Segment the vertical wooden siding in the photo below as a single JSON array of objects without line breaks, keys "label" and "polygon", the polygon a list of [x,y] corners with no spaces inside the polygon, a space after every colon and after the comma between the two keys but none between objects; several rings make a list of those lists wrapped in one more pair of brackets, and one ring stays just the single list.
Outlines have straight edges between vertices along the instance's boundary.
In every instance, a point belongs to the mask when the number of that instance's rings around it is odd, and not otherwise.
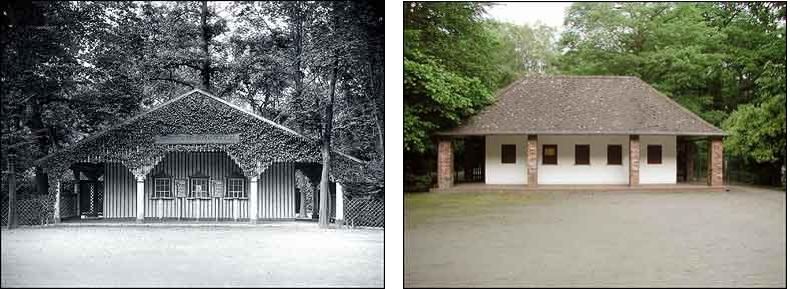
[{"label": "vertical wooden siding", "polygon": [[[207,200],[179,198],[168,200],[151,199],[154,188],[154,175],[162,170],[174,179],[188,179],[190,175],[199,170],[213,179],[221,179],[226,182],[225,178],[234,172],[243,176],[241,169],[223,152],[171,152],[155,168],[151,170],[145,181],[145,208],[144,217],[149,218],[158,218],[161,211],[163,218],[210,218],[232,219],[234,200],[216,199]],[[289,219],[295,216],[295,168],[293,163],[275,163],[260,175],[258,186],[259,195],[258,202],[259,219]],[[136,216],[136,181],[134,176],[124,165],[117,163],[107,163],[105,167],[104,216],[108,218],[130,218]],[[240,218],[245,219],[249,217],[248,201],[239,199],[237,203]],[[244,189],[249,193],[249,180],[246,178]]]},{"label": "vertical wooden siding", "polygon": [[[157,218],[161,216],[165,218],[208,218],[233,219],[233,200],[218,199],[213,197],[209,200],[178,198],[168,200],[150,199],[154,191],[154,175],[162,171],[173,179],[186,179],[188,183],[189,176],[199,171],[209,176],[211,180],[221,180],[227,185],[226,178],[234,174],[243,175],[241,169],[223,152],[171,152],[150,171],[145,181],[145,218]],[[238,200],[239,218],[248,218],[247,200]]]},{"label": "vertical wooden siding", "polygon": [[104,179],[103,216],[106,218],[130,218],[136,216],[136,181],[134,176],[123,164],[117,163],[106,163]]},{"label": "vertical wooden siding", "polygon": [[265,171],[261,175],[259,179],[259,192],[258,205],[259,217],[262,219],[285,219],[294,218],[295,214],[295,167],[293,163],[274,163]]}]

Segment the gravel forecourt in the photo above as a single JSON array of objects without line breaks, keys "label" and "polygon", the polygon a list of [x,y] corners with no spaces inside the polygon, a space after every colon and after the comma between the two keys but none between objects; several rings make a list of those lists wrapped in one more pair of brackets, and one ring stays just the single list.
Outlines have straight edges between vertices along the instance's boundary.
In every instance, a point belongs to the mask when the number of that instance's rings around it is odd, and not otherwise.
[{"label": "gravel forecourt", "polygon": [[521,287],[590,286],[624,287],[639,286],[746,287],[759,286],[786,287],[786,192],[736,187],[729,192],[635,193],[631,192],[575,193],[446,193],[406,194],[404,282],[406,287],[451,286],[517,286]]},{"label": "gravel forecourt", "polygon": [[234,286],[331,286],[336,287],[383,286],[384,274],[384,230],[318,229],[315,223],[277,226],[221,227],[39,227],[29,227],[2,231],[2,287],[125,286],[157,287],[180,286],[221,287]]}]

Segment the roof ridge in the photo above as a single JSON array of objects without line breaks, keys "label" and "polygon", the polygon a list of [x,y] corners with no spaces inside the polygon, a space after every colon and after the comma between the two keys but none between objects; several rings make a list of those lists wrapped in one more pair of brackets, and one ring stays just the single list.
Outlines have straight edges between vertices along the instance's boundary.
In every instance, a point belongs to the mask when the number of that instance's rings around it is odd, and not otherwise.
[{"label": "roof ridge", "polygon": [[[70,146],[58,151],[53,152],[34,161],[35,163],[39,163],[59,153],[71,150],[80,145],[91,140],[93,140],[107,133],[108,132],[130,123],[147,115],[179,100],[195,93],[200,93],[212,99],[229,106],[232,108],[265,122],[275,127],[290,133],[308,140],[319,140],[304,135],[291,129],[266,118],[247,111],[229,102],[201,89],[196,88],[160,104],[146,111],[137,114],[127,119],[100,132],[91,135],[78,141]],[[362,164],[362,161],[357,158],[333,149],[333,151]]]}]

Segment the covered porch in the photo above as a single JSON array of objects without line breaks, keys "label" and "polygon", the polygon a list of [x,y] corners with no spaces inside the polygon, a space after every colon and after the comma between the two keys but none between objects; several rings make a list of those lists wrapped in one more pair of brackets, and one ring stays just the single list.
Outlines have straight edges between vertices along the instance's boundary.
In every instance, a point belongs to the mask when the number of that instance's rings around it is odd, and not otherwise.
[{"label": "covered porch", "polygon": [[710,186],[705,183],[688,183],[666,184],[647,184],[638,186],[622,185],[539,185],[535,186],[523,185],[503,185],[479,183],[459,183],[451,187],[443,189],[435,188],[431,190],[432,192],[451,193],[479,193],[528,192],[633,192],[718,192],[726,189],[722,187],[714,187]]},{"label": "covered porch", "polygon": [[[722,136],[718,135],[563,135],[551,134],[471,135],[441,135],[437,140],[437,186],[431,190],[445,192],[460,191],[618,191],[725,191]],[[456,157],[456,151],[463,153]]]},{"label": "covered porch", "polygon": [[[270,220],[291,220],[306,215],[303,198],[299,196],[296,184],[296,172],[307,165],[320,166],[321,158],[318,141],[244,110],[202,91],[194,90],[97,134],[90,136],[63,150],[51,154],[35,162],[47,172],[49,188],[47,211],[48,219],[58,222],[63,218],[132,220],[142,222],[171,220],[214,221],[245,221],[253,223]],[[333,171],[328,175],[336,200],[326,200],[327,210],[342,223],[345,190],[343,185],[361,175],[361,161],[333,150],[331,160]],[[319,199],[315,196],[312,213],[317,216]]]}]

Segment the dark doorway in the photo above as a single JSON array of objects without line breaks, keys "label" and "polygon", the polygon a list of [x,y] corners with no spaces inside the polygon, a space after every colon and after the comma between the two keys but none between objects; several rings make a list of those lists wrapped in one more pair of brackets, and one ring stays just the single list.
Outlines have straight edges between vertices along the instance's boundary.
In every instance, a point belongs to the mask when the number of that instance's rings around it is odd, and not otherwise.
[{"label": "dark doorway", "polygon": [[480,136],[471,136],[455,142],[456,152],[455,165],[456,169],[455,174],[455,180],[457,183],[484,182],[485,158],[485,138]]},{"label": "dark doorway", "polygon": [[80,195],[80,214],[90,217],[99,217],[103,215],[103,181],[82,180],[79,181]]}]

